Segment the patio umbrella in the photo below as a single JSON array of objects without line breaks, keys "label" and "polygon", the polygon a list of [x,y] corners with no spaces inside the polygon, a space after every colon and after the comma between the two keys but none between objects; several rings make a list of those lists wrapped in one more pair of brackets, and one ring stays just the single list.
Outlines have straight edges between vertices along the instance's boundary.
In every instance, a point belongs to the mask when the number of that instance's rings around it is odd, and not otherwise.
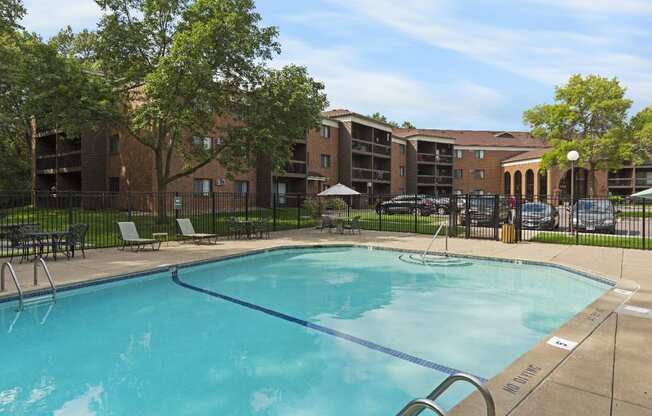
[{"label": "patio umbrella", "polygon": [[319,197],[326,196],[351,196],[360,195],[360,193],[340,183],[335,185],[318,194]]},{"label": "patio umbrella", "polygon": [[349,202],[347,205],[347,215],[350,215],[350,208],[352,204],[352,197],[355,196],[360,195],[360,193],[340,183],[335,185],[318,194],[319,197],[340,196],[349,196]]},{"label": "patio umbrella", "polygon": [[637,198],[652,199],[652,188],[630,195],[632,196],[630,197]]}]

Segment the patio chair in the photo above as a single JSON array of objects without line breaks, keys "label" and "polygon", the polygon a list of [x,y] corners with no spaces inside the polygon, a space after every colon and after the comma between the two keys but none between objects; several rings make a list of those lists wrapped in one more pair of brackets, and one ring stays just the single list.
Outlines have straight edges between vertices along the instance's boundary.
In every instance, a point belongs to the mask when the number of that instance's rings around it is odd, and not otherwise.
[{"label": "patio chair", "polygon": [[243,229],[242,227],[234,217],[231,217],[227,219],[227,226],[228,236],[229,238],[238,239],[243,235]]},{"label": "patio chair", "polygon": [[253,227],[253,233],[261,238],[270,238],[270,222],[269,218],[263,217],[254,222]]},{"label": "patio chair", "polygon": [[199,244],[203,241],[208,241],[210,244],[212,239],[214,244],[217,243],[217,235],[215,234],[196,233],[190,219],[185,218],[183,219],[177,219],[177,224],[179,229],[181,233],[181,238],[188,240],[188,239],[192,240],[195,244]]},{"label": "patio chair", "polygon": [[334,226],[332,221],[331,218],[325,216],[321,216],[319,220],[321,224],[317,227],[322,233],[324,229],[328,229],[330,231]]},{"label": "patio chair", "polygon": [[16,255],[17,250],[20,254],[20,262],[21,264],[24,260],[29,261],[31,253],[35,256],[42,250],[42,244],[27,235],[29,233],[39,231],[40,227],[38,224],[25,224],[13,229],[7,233],[7,237],[10,243],[11,248],[10,263]]},{"label": "patio chair", "polygon": [[142,249],[147,245],[151,245],[153,251],[159,250],[161,245],[161,241],[154,239],[140,238],[134,222],[118,222],[121,235],[122,243],[121,249],[123,250],[127,247],[135,248],[135,251]]},{"label": "patio chair", "polygon": [[357,229],[358,234],[361,234],[360,218],[362,218],[360,216],[356,216],[349,222],[345,222],[343,226],[345,230],[349,230],[354,235]]},{"label": "patio chair", "polygon": [[85,258],[85,243],[86,235],[89,229],[89,224],[75,224],[69,227],[68,234],[63,243],[63,247],[65,248],[67,257],[74,257],[75,251],[77,247],[81,250],[83,258]]}]

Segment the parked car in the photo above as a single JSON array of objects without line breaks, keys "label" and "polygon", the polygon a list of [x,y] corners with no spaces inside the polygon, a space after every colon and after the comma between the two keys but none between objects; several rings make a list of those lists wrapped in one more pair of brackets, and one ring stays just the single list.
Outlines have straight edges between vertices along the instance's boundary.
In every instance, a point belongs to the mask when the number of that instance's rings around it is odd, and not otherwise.
[{"label": "parked car", "polygon": [[449,214],[451,201],[450,197],[445,196],[441,196],[439,197],[432,198],[433,203],[435,207],[435,212],[439,215],[445,215]]},{"label": "parked car", "polygon": [[559,214],[556,208],[546,203],[538,202],[529,202],[521,205],[521,225],[524,229],[547,230],[557,229],[559,226]]},{"label": "parked car", "polygon": [[422,216],[428,216],[435,212],[435,205],[432,199],[422,195],[400,195],[388,201],[380,202],[376,205],[376,212],[379,214],[393,215],[391,214],[412,214],[416,213]]},{"label": "parked car", "polygon": [[585,198],[577,201],[573,207],[572,212],[572,223],[574,228],[581,232],[602,232],[611,234],[615,234],[616,228],[616,211],[612,201],[605,199],[595,199]]},{"label": "parked car", "polygon": [[[492,195],[473,195],[469,197],[469,211],[468,215],[471,226],[494,226],[494,213],[496,197]],[[509,206],[505,197],[501,196],[497,198],[499,202],[498,209],[498,224],[506,223],[510,221],[511,213]],[[460,220],[462,225],[466,225],[467,211],[466,213],[466,205],[460,212]]]}]

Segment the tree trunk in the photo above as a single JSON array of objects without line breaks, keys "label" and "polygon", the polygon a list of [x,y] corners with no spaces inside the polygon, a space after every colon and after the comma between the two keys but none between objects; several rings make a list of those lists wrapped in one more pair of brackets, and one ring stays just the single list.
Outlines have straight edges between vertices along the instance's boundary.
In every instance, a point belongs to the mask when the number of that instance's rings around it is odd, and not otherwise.
[{"label": "tree trunk", "polygon": [[587,178],[587,187],[588,197],[594,197],[596,194],[595,185],[596,181],[595,174],[596,170],[594,164],[589,164],[589,174]]}]

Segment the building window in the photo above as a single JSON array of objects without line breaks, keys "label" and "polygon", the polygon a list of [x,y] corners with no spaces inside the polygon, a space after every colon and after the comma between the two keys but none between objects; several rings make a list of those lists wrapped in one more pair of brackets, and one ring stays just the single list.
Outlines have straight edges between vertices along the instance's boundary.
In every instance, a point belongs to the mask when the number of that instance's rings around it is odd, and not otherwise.
[{"label": "building window", "polygon": [[400,166],[399,171],[400,177],[404,177],[405,175],[405,170],[404,166]]},{"label": "building window", "polygon": [[109,150],[110,154],[118,154],[119,152],[119,135],[115,134],[110,137],[109,144]]},{"label": "building window", "polygon": [[109,192],[117,193],[120,192],[120,178],[118,177],[109,177]]},{"label": "building window", "polygon": [[453,172],[453,178],[458,179],[464,178],[463,177],[463,169],[454,169]]},{"label": "building window", "polygon": [[325,125],[321,125],[320,128],[320,135],[322,138],[329,139],[330,137],[330,127]]},{"label": "building window", "polygon": [[485,170],[483,169],[476,169],[471,171],[474,179],[480,179],[480,180],[485,178]]},{"label": "building window", "polygon": [[475,158],[480,160],[485,158],[485,154],[484,150],[474,150]]},{"label": "building window", "polygon": [[235,192],[240,193],[247,193],[249,189],[249,182],[247,181],[235,181],[234,186]]},{"label": "building window", "polygon": [[399,144],[400,152],[401,155],[404,155],[406,150],[406,145],[404,144]]},{"label": "building window", "polygon": [[462,159],[463,157],[463,150],[459,149],[457,149],[456,148],[455,153],[457,159]]},{"label": "building window", "polygon": [[207,196],[210,194],[212,186],[212,180],[210,179],[194,179],[193,182],[193,190],[194,194],[199,195]]},{"label": "building window", "polygon": [[210,137],[200,137],[196,136],[194,137],[193,138],[193,146],[198,150],[202,150],[208,151],[212,150],[213,144],[213,139]]},{"label": "building window", "polygon": [[320,157],[320,163],[322,168],[330,168],[331,164],[331,156],[326,154],[322,154]]}]

